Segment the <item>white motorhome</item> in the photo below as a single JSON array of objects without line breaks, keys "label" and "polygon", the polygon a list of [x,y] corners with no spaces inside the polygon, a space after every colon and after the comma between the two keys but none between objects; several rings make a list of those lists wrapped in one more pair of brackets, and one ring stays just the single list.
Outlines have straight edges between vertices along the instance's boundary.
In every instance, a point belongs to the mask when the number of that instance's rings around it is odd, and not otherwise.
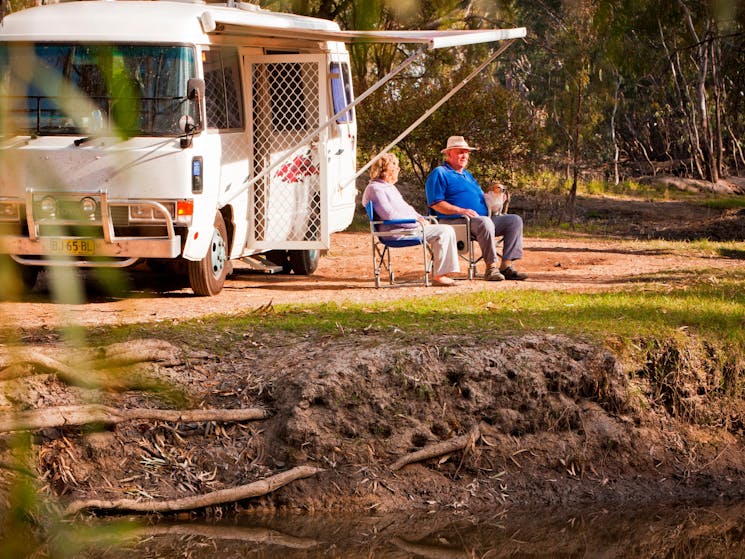
[{"label": "white motorhome", "polygon": [[346,229],[354,214],[357,131],[347,41],[423,42],[432,47],[524,37],[524,30],[492,30],[492,34],[405,32],[395,35],[342,31],[331,21],[270,12],[246,3],[215,4],[202,2],[97,0],[43,5],[6,16],[0,23],[0,257],[11,258],[27,284],[33,284],[42,266],[125,267],[143,261],[188,275],[192,290],[199,295],[219,294],[236,258],[256,263],[258,254],[287,271],[308,275],[315,270],[321,250],[329,247],[331,233]]}]

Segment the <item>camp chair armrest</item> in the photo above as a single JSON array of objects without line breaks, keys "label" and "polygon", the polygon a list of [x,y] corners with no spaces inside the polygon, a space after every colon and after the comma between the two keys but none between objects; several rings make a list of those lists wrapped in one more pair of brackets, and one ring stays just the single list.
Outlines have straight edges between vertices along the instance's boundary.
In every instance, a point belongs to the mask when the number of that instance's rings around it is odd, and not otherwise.
[{"label": "camp chair armrest", "polygon": [[392,225],[405,224],[414,223],[418,223],[418,220],[414,219],[395,219],[391,220],[382,220],[374,222],[377,224]]},{"label": "camp chair armrest", "polygon": [[441,220],[463,219],[467,221],[468,222],[470,222],[470,218],[467,216],[460,214],[453,214],[449,215],[441,215],[436,217]]}]

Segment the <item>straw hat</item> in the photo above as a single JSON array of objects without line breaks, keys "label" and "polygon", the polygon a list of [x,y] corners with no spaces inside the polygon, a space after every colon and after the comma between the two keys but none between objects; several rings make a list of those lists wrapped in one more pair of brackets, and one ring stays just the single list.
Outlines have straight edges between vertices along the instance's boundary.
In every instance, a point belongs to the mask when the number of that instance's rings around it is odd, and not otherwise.
[{"label": "straw hat", "polygon": [[463,136],[450,136],[447,141],[447,144],[445,148],[441,150],[441,153],[445,153],[448,149],[465,149],[471,151],[478,150],[478,148],[472,147],[467,143]]}]

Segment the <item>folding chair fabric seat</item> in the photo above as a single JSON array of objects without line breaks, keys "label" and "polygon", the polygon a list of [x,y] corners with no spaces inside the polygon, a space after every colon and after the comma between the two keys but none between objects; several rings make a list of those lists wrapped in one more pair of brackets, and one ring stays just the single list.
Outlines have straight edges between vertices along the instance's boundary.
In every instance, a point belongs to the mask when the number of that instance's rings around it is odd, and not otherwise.
[{"label": "folding chair fabric seat", "polygon": [[[366,212],[369,220],[372,243],[372,250],[373,268],[376,287],[380,287],[380,275],[383,267],[388,272],[390,285],[395,285],[395,274],[392,267],[391,253],[393,249],[421,246],[423,255],[423,285],[428,286],[430,282],[429,277],[432,271],[433,263],[432,254],[424,236],[424,230],[423,225],[414,219],[380,220],[375,214],[373,201],[369,201],[365,206]],[[404,228],[380,231],[380,225],[392,226],[406,224],[417,224],[416,228]]]}]

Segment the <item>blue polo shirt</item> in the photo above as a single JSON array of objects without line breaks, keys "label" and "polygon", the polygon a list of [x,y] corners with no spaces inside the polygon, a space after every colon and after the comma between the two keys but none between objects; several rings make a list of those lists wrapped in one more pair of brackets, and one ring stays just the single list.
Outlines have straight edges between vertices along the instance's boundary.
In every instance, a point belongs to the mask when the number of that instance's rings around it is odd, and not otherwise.
[{"label": "blue polo shirt", "polygon": [[[488,216],[488,210],[481,187],[469,171],[465,169],[460,172],[455,170],[446,162],[432,170],[425,183],[427,202],[429,207],[441,201],[446,201],[458,207],[474,209],[479,215]],[[439,217],[446,215],[436,212]]]}]

